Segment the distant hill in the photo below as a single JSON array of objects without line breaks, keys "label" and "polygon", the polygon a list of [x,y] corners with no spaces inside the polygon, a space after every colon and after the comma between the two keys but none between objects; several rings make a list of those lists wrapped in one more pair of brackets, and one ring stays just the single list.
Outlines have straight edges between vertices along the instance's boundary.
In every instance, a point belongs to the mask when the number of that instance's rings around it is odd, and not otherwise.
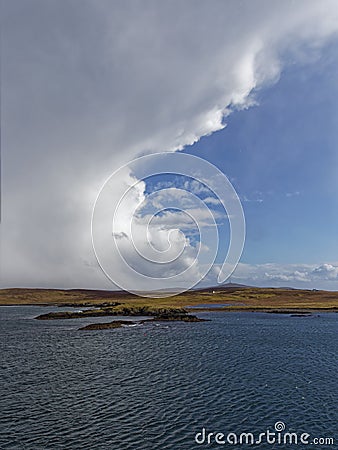
[{"label": "distant hill", "polygon": [[228,282],[226,283],[225,283],[220,286],[222,289],[227,288],[252,288],[253,286],[246,285],[237,283]]},{"label": "distant hill", "polygon": [[285,286],[281,287],[261,286],[254,286],[237,283],[228,282],[223,284],[215,286],[211,286],[207,288],[202,288],[197,290],[211,290],[218,291],[226,289],[271,289],[292,290],[297,290],[297,288],[289,287]]},{"label": "distant hill", "polygon": [[202,291],[211,291],[209,290],[216,291],[223,291],[226,289],[232,290],[237,289],[249,289],[254,287],[242,284],[236,283],[229,282],[215,286],[205,287],[197,289],[197,290]]}]

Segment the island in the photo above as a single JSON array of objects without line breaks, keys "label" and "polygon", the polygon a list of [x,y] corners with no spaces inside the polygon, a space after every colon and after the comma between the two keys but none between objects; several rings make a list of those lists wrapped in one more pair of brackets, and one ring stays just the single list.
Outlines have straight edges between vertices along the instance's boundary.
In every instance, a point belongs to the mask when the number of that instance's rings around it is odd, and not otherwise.
[{"label": "island", "polygon": [[136,322],[120,320],[116,320],[106,323],[94,323],[81,328],[85,330],[93,330],[113,328],[117,328],[156,321],[200,322],[205,320],[192,314],[209,311],[228,312],[260,312],[286,314],[296,317],[307,317],[313,313],[338,311],[338,292],[332,291],[294,289],[288,288],[263,288],[228,284],[219,287],[191,290],[171,297],[159,298],[151,298],[134,295],[124,291],[114,291],[71,289],[66,290],[52,289],[30,289],[20,288],[0,290],[0,305],[30,305],[70,307],[75,311],[58,311],[39,315],[35,319],[42,320],[54,320],[109,316],[148,317]]}]

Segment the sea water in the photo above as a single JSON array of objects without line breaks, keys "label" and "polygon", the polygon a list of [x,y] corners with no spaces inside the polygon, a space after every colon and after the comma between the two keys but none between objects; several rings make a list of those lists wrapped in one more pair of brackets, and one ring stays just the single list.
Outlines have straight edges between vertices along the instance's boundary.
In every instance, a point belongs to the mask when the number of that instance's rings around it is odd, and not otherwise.
[{"label": "sea water", "polygon": [[59,449],[146,450],[214,448],[249,448],[244,441],[220,443],[215,441],[216,434],[223,434],[219,441],[245,433],[252,433],[256,438],[267,430],[274,432],[276,423],[283,423],[285,431],[310,435],[309,439],[335,437],[334,445],[284,445],[264,442],[251,446],[259,449],[286,448],[338,448],[337,433],[337,395],[338,389],[337,364],[337,348],[338,314],[325,313],[308,317],[261,313],[197,313],[211,321],[193,323],[175,322],[151,323],[134,327],[95,331],[78,331],[79,327],[89,323],[111,321],[113,317],[66,320],[37,321],[33,317],[56,309],[45,307],[23,306],[19,307],[1,307],[1,372],[2,392],[0,398],[1,424],[0,449],[55,450]]}]

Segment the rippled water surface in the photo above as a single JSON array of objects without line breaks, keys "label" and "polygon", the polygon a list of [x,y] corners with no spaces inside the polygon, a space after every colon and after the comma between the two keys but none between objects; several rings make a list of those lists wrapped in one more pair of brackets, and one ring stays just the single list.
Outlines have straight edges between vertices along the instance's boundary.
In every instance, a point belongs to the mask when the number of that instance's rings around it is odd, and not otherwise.
[{"label": "rippled water surface", "polygon": [[[0,307],[2,352],[1,377],[3,390],[0,399],[1,421],[0,448],[18,450],[60,449],[145,450],[166,449],[181,450],[199,448],[249,448],[245,445],[239,446],[197,445],[194,440],[195,434],[204,428],[209,432],[263,432],[268,428],[273,429],[275,422],[283,421],[289,431],[306,432],[314,436],[337,436],[337,346],[338,314],[322,314],[318,317],[291,317],[284,315],[249,313],[205,313],[198,316],[213,319],[209,322],[153,324],[102,331],[77,331],[80,326],[102,320],[86,319],[47,321],[36,321],[32,317],[54,309],[38,307]],[[255,448],[263,449],[304,447],[261,444]],[[318,448],[338,448],[337,440],[335,446]]]}]

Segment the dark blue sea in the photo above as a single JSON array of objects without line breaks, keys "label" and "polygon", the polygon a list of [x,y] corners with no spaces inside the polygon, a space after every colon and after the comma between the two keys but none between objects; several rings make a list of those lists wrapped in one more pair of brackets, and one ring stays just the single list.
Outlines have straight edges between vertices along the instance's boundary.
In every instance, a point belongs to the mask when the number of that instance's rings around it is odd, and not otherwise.
[{"label": "dark blue sea", "polygon": [[[47,321],[33,320],[36,316],[56,309],[45,307],[1,307],[1,393],[0,400],[1,422],[0,449],[55,450],[61,449],[116,450],[188,450],[202,448],[315,449],[338,449],[337,423],[338,363],[338,314],[330,313],[304,317],[259,313],[203,313],[198,315],[212,321],[196,323],[155,323],[126,328],[98,331],[78,331],[79,327],[89,323],[102,322],[102,318]],[[277,424],[280,439],[284,440],[284,433],[308,434],[307,443],[278,443]],[[275,442],[269,443],[258,435],[267,431],[275,433]],[[241,433],[252,433],[256,439],[254,445],[247,445],[245,436],[239,441]],[[322,439],[335,438],[334,444]]]}]

